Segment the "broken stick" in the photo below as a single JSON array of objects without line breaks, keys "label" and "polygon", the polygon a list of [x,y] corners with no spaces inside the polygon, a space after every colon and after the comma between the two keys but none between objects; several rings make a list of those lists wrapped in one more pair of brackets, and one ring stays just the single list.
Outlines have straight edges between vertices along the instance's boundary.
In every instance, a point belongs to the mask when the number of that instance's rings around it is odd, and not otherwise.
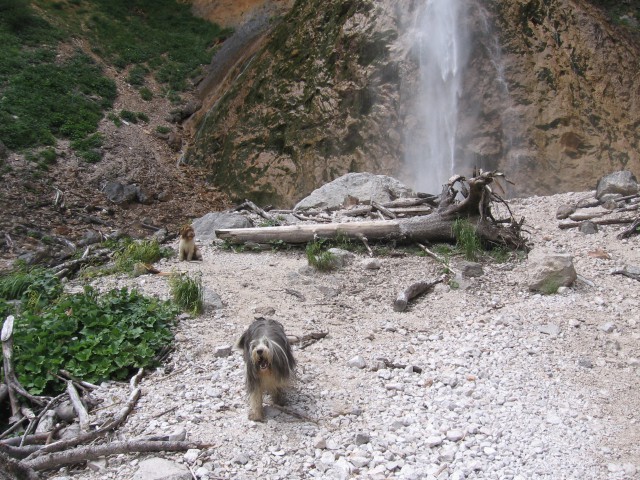
[{"label": "broken stick", "polygon": [[409,301],[431,290],[435,285],[444,281],[445,277],[444,275],[431,282],[425,281],[416,282],[408,287],[400,293],[394,303],[394,311],[401,312],[407,308]]}]

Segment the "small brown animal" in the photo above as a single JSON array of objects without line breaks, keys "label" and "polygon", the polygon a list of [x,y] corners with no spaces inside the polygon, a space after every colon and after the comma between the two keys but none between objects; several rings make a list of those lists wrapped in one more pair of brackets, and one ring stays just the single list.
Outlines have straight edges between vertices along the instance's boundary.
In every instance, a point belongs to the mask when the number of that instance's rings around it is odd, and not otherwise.
[{"label": "small brown animal", "polygon": [[202,256],[198,250],[195,241],[195,231],[191,225],[184,225],[180,230],[179,253],[179,260],[182,261],[202,260]]}]

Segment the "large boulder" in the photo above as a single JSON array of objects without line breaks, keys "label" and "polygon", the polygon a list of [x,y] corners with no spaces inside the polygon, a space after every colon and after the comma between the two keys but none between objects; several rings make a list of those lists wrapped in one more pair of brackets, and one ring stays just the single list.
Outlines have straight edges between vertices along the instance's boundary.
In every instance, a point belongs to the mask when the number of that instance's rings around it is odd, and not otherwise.
[{"label": "large boulder", "polygon": [[597,183],[596,196],[598,199],[602,199],[605,195],[612,194],[616,194],[624,196],[636,194],[638,193],[638,183],[635,176],[632,172],[625,170],[621,170],[602,177]]},{"label": "large boulder", "polygon": [[201,241],[211,241],[216,239],[215,230],[220,229],[248,228],[253,227],[252,222],[245,216],[239,213],[221,212],[211,212],[195,220],[192,223],[197,239]]},{"label": "large boulder", "polygon": [[394,178],[383,175],[377,175],[364,172],[362,173],[351,173],[344,175],[329,183],[315,190],[307,197],[302,200],[295,206],[294,210],[303,210],[316,208],[334,210],[341,208],[351,202],[368,203],[372,201],[383,203],[399,198],[416,196],[413,190]]}]

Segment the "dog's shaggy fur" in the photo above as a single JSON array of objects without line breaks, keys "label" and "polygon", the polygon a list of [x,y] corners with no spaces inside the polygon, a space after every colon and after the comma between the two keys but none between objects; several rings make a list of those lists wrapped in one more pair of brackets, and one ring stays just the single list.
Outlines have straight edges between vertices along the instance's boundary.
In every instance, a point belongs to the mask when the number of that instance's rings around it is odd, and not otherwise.
[{"label": "dog's shaggy fur", "polygon": [[250,408],[249,419],[255,421],[263,421],[263,393],[269,393],[274,403],[278,405],[285,404],[284,392],[294,378],[296,362],[282,324],[272,319],[259,318],[251,324],[238,341],[238,347],[242,349],[246,368],[246,387]]},{"label": "dog's shaggy fur", "polygon": [[191,225],[184,225],[179,232],[180,236],[179,247],[179,260],[182,261],[202,260],[202,256],[198,250],[195,241],[195,231]]}]

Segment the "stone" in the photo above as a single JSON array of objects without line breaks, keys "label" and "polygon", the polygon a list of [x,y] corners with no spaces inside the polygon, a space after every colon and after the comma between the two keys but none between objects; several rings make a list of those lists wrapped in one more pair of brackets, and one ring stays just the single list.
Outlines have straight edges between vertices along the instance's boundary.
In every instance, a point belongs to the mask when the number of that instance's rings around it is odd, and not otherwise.
[{"label": "stone", "polygon": [[457,442],[461,440],[465,437],[465,432],[462,430],[456,429],[451,430],[447,431],[446,436],[447,440],[454,442]]},{"label": "stone", "polygon": [[352,252],[343,249],[337,248],[331,248],[327,250],[333,257],[333,263],[335,268],[340,268],[344,267],[348,265],[354,261],[356,257]]},{"label": "stone", "polygon": [[162,458],[154,457],[140,461],[137,470],[131,480],[192,480],[192,474],[186,466]]},{"label": "stone", "polygon": [[104,187],[103,190],[108,200],[116,204],[123,204],[130,203],[138,199],[139,192],[140,190],[138,186],[134,184],[126,185],[117,181],[108,181]]},{"label": "stone", "polygon": [[188,449],[186,453],[183,456],[184,460],[189,464],[192,464],[197,460],[200,453],[200,450],[196,449]]},{"label": "stone", "polygon": [[370,441],[370,435],[366,433],[360,432],[356,434],[355,441],[356,445],[361,445],[368,444]]},{"label": "stone", "polygon": [[638,193],[638,183],[634,174],[631,171],[623,170],[622,171],[614,172],[599,179],[596,190],[596,198],[601,199],[608,194],[618,194],[624,196],[636,194]]},{"label": "stone", "polygon": [[598,232],[598,228],[597,224],[591,221],[585,221],[581,222],[579,227],[579,231],[584,234],[594,234]]},{"label": "stone", "polygon": [[612,322],[608,322],[604,324],[603,324],[598,327],[599,329],[600,330],[606,333],[611,333],[616,330],[616,325]]},{"label": "stone", "polygon": [[462,261],[459,265],[460,270],[463,277],[467,278],[471,278],[483,276],[484,272],[482,266],[478,263],[474,262]]},{"label": "stone", "polygon": [[566,219],[567,218],[576,211],[576,206],[571,204],[565,204],[558,207],[556,214],[556,218],[560,220]]},{"label": "stone", "polygon": [[201,217],[193,220],[192,225],[196,234],[196,238],[201,241],[211,241],[217,238],[215,235],[215,230],[220,229],[248,228],[253,226],[252,222],[244,215],[238,213],[216,212],[211,212]]},{"label": "stone", "polygon": [[560,334],[561,330],[559,326],[554,324],[545,324],[539,326],[538,329],[541,333],[552,336],[557,336]]},{"label": "stone", "polygon": [[413,190],[394,178],[383,175],[376,175],[365,172],[359,173],[348,173],[326,184],[315,190],[308,196],[296,204],[293,210],[322,209],[335,210],[339,209],[345,204],[345,200],[351,198],[352,203],[357,200],[361,203],[369,203],[373,201],[382,204],[395,199],[415,196]]},{"label": "stone", "polygon": [[210,312],[216,310],[220,310],[224,308],[223,302],[220,296],[215,292],[206,287],[205,286],[203,293],[203,308],[205,312]]},{"label": "stone", "polygon": [[530,291],[540,291],[544,293],[556,293],[559,286],[570,286],[575,282],[577,275],[571,256],[566,254],[550,253],[538,250],[534,250],[529,257],[530,269],[528,286]]},{"label": "stone", "polygon": [[381,261],[375,258],[371,258],[373,259],[367,259],[362,262],[362,267],[367,270],[377,270],[381,268]]},{"label": "stone", "polygon": [[347,362],[347,366],[360,369],[364,369],[366,366],[366,362],[362,356],[359,355],[352,358]]},{"label": "stone", "polygon": [[232,352],[232,346],[228,345],[224,345],[226,346],[220,346],[215,348],[214,353],[214,357],[220,358],[224,358],[230,356]]}]

